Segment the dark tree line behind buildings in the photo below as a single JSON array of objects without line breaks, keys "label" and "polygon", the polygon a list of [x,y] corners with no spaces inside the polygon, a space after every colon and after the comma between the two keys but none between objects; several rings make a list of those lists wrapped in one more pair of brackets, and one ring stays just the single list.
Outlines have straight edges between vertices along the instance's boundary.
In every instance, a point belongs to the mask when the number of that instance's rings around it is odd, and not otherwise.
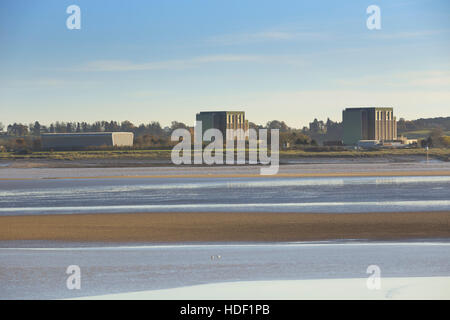
[{"label": "dark tree line behind buildings", "polygon": [[[28,146],[35,150],[39,149],[40,141],[39,136],[43,133],[78,133],[101,132],[133,132],[135,136],[134,143],[134,148],[159,147],[168,147],[174,144],[171,140],[171,135],[174,130],[181,128],[190,129],[186,124],[173,120],[170,126],[162,127],[159,122],[154,121],[147,124],[136,125],[129,121],[124,121],[120,122],[114,121],[99,121],[91,123],[83,122],[55,122],[47,126],[42,125],[37,121],[28,125],[20,123],[16,123],[8,125],[4,133],[4,137],[15,138],[18,142],[19,147]],[[249,128],[260,129],[264,128],[280,130],[280,143],[285,144],[302,146],[318,144],[303,130],[291,128],[283,121],[275,120],[266,123],[266,125],[258,125],[253,123],[249,123]],[[13,144],[10,140],[9,145]]]},{"label": "dark tree line behind buildings", "polygon": [[[175,129],[182,128],[189,129],[189,125],[176,121],[172,121],[171,125],[163,127],[157,121],[136,125],[129,121],[97,121],[92,123],[84,122],[55,122],[48,125],[42,125],[37,121],[29,124],[15,123],[5,126],[0,121],[0,145],[7,146],[11,149],[22,148],[26,146],[34,150],[39,150],[40,142],[40,134],[45,133],[78,133],[101,132],[134,132],[134,148],[161,147],[170,147],[175,143],[171,141],[171,134]],[[299,129],[290,127],[283,121],[276,120],[268,121],[264,126],[250,122],[248,127],[256,129],[280,129],[280,143],[281,147],[300,148],[319,145],[330,146],[341,146],[343,127],[342,122],[335,122],[328,119],[324,121],[315,119],[306,127]],[[416,130],[431,130],[428,140],[424,139],[420,142],[430,146],[436,146],[447,145],[449,138],[444,134],[450,130],[450,117],[440,118],[421,119],[410,121],[400,119],[397,125],[399,135],[405,132]]]}]

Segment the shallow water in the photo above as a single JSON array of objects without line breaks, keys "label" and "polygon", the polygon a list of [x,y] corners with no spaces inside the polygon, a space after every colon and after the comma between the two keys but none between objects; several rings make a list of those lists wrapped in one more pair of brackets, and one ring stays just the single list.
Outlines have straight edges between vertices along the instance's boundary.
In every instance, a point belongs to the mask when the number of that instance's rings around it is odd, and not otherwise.
[{"label": "shallow water", "polygon": [[[9,242],[0,242],[0,299],[23,299],[65,298],[177,287],[200,284],[234,281],[363,278],[370,276],[366,273],[368,265],[379,265],[382,277],[450,276],[450,242],[436,240],[431,242],[341,242],[238,244],[182,244],[178,245],[118,244],[101,245],[72,243],[15,241]],[[78,265],[81,270],[81,290],[68,290],[66,286],[67,275],[66,270],[69,265]]]},{"label": "shallow water", "polygon": [[158,179],[154,178],[80,179],[47,179],[0,181],[0,215],[93,213],[134,212],[157,212],[178,211],[189,212],[210,211],[243,212],[365,212],[450,210],[450,177],[446,176],[414,177],[354,177],[332,178],[205,178],[201,179],[183,178]]}]

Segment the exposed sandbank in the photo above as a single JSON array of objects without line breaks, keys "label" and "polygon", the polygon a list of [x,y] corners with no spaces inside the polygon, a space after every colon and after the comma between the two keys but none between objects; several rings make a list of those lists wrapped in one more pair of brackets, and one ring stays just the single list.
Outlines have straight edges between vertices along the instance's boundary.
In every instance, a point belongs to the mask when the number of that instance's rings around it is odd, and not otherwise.
[{"label": "exposed sandbank", "polygon": [[160,213],[92,214],[17,216],[0,216],[0,240],[45,240],[111,242],[180,242],[273,241],[298,241],[348,239],[390,240],[397,239],[450,238],[450,211],[435,212],[357,213],[332,214],[318,213]]}]

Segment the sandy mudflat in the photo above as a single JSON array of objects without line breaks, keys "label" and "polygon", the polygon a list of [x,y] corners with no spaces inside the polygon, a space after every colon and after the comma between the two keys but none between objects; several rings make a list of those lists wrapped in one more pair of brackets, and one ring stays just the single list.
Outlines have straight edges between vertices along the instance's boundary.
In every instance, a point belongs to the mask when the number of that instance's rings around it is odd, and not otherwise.
[{"label": "sandy mudflat", "polygon": [[148,175],[105,175],[99,176],[95,175],[87,176],[65,176],[38,178],[21,177],[7,178],[0,177],[0,181],[19,180],[52,179],[116,179],[120,178],[129,179],[156,179],[179,178],[283,178],[302,178],[325,177],[392,177],[415,176],[450,176],[450,171],[441,170],[443,171],[386,171],[364,172],[334,172],[312,173],[280,173],[272,175],[262,175],[258,173],[241,173],[235,174],[231,173],[221,174],[217,173],[199,174],[190,174],[186,173],[182,174],[174,174],[160,175],[156,174]]},{"label": "sandy mudflat", "polygon": [[308,213],[155,213],[109,214],[48,215],[32,216],[8,216],[0,217],[0,240],[56,240],[79,241],[155,242],[238,241],[297,241],[343,239],[367,239],[380,240],[434,238],[450,238],[450,210],[441,212],[416,212],[336,214]]},{"label": "sandy mudflat", "polygon": [[220,300],[313,300],[319,299],[334,300],[338,299],[351,300],[395,300],[399,299],[416,300],[430,300],[434,299],[447,301],[450,297],[450,277],[414,277],[396,278],[382,277],[380,290],[369,290],[367,286],[367,278],[337,279],[280,280],[276,281],[249,281],[218,283],[167,289],[122,293],[78,298],[78,299],[111,300]]}]

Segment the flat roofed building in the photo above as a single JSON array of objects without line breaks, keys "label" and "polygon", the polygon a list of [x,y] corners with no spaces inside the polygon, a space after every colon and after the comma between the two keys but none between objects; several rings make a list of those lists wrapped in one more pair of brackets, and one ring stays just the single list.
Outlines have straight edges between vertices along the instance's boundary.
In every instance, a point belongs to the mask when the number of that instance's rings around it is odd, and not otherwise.
[{"label": "flat roofed building", "polygon": [[202,135],[207,130],[213,128],[217,129],[221,131],[224,138],[224,140],[227,136],[227,130],[232,129],[236,130],[241,128],[244,132],[248,130],[248,121],[245,117],[245,112],[241,111],[209,111],[197,113],[196,117],[196,121],[202,121]]},{"label": "flat roofed building", "polygon": [[133,146],[133,142],[134,134],[130,132],[95,132],[91,133],[55,133],[41,134],[41,140],[43,149],[63,149],[67,150],[78,149],[82,149],[92,147],[96,147],[107,146],[111,147],[115,146],[120,147],[129,147]]},{"label": "flat roofed building", "polygon": [[369,107],[364,107],[362,108],[346,108],[343,112],[343,143],[346,145],[355,145],[361,140],[367,140],[392,141],[397,139],[397,127],[396,118],[393,114],[393,108],[389,107],[385,108]]}]

